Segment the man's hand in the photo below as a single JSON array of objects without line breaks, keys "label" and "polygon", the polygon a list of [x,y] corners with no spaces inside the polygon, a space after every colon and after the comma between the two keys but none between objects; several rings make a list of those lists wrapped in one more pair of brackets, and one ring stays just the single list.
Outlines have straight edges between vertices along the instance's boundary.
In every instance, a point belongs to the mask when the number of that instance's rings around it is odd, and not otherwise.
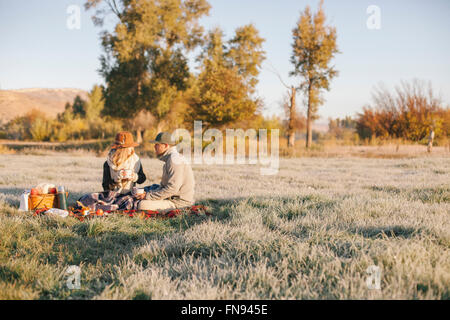
[{"label": "man's hand", "polygon": [[145,199],[146,194],[145,192],[141,194],[137,194],[134,196],[137,200],[141,200]]}]

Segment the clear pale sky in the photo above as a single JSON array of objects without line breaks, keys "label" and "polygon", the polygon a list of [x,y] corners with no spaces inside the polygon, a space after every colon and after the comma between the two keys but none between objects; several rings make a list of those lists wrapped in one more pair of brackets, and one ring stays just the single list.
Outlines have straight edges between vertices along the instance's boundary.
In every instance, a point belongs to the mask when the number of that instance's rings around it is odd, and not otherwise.
[{"label": "clear pale sky", "polygon": [[[381,82],[391,88],[402,80],[420,79],[432,81],[433,86],[446,103],[450,103],[450,0],[444,0],[356,0],[325,0],[325,10],[329,23],[337,28],[339,50],[343,52],[333,61],[340,75],[332,81],[331,90],[324,95],[326,102],[320,109],[323,123],[329,117],[341,117],[359,112],[364,104],[370,103],[372,87]],[[0,0],[0,89],[35,88],[77,88],[88,90],[95,84],[104,82],[96,70],[100,67],[99,58],[102,51],[99,40],[100,29],[93,25],[90,18],[92,11],[84,12],[82,0]],[[272,67],[276,68],[288,84],[295,84],[298,80],[287,77],[292,68],[289,59],[291,54],[292,30],[305,6],[309,4],[313,9],[317,8],[318,1],[292,0],[208,0],[212,6],[210,16],[202,19],[202,24],[208,29],[218,25],[224,30],[227,38],[231,37],[236,27],[251,23],[255,25],[266,40],[264,47],[267,57],[259,78],[258,92],[265,102],[267,115],[281,113],[280,102],[286,90],[275,75],[269,71]],[[65,26],[69,15],[66,11],[69,5],[81,6],[81,29],[70,30]],[[369,5],[377,5],[381,11],[381,30],[369,30],[365,23],[370,15],[366,11]]]}]

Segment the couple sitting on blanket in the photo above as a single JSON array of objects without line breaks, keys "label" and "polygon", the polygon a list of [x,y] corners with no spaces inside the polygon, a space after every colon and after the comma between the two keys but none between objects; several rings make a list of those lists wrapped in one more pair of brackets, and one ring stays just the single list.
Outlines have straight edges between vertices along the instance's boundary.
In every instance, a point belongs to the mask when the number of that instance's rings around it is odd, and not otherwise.
[{"label": "couple sitting on blanket", "polygon": [[[155,144],[155,151],[158,159],[164,162],[162,177],[161,181],[159,185],[155,184],[149,187],[144,188],[145,192],[142,194],[133,194],[134,201],[140,200],[137,206],[138,210],[153,210],[157,211],[188,207],[194,205],[194,177],[191,167],[182,155],[178,153],[173,139],[171,134],[167,132],[161,132],[150,142]],[[144,183],[146,180],[141,161],[134,151],[134,147],[139,145],[133,141],[133,135],[129,132],[119,132],[116,136],[115,142],[110,151],[107,160],[104,164],[103,183],[102,183],[104,191],[114,191],[124,195],[130,193],[135,185]]]}]

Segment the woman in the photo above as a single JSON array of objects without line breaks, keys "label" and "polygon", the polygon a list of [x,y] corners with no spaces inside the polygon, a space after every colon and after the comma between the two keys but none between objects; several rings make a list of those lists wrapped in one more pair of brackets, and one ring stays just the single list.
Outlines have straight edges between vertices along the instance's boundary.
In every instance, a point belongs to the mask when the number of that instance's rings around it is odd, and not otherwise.
[{"label": "woman", "polygon": [[134,149],[138,144],[134,142],[132,134],[129,132],[119,132],[116,136],[115,142],[111,147],[107,160],[104,164],[103,179],[103,183],[102,183],[104,191],[116,191],[122,194],[130,193],[136,183],[141,184],[145,182],[146,178],[139,157],[135,154]]}]

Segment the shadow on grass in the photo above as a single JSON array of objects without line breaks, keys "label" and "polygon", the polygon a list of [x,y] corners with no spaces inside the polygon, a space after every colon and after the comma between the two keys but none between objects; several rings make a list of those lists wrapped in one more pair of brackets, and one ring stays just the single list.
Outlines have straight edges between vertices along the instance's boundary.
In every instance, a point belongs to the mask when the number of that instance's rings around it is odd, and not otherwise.
[{"label": "shadow on grass", "polygon": [[[157,231],[154,232],[150,231],[135,233],[131,232],[113,231],[107,231],[93,235],[89,235],[89,228],[90,224],[85,223],[76,224],[73,229],[78,236],[66,237],[62,237],[56,240],[53,245],[53,249],[50,253],[42,254],[39,260],[46,264],[70,266],[74,265],[81,267],[82,288],[78,290],[71,290],[68,295],[74,299],[90,299],[104,290],[106,286],[113,284],[119,284],[119,275],[114,267],[120,263],[132,257],[135,248],[144,245],[147,241],[158,238],[162,234]],[[49,291],[42,291],[38,299],[46,299],[63,298],[68,289],[65,286],[65,279],[62,279],[62,284]],[[89,270],[98,269],[99,264],[101,271],[96,277],[89,275]]]},{"label": "shadow on grass", "polygon": [[[2,187],[1,189],[0,187],[0,194],[6,195],[5,196],[5,202],[12,207],[17,208],[18,208],[20,204],[20,200],[18,200],[17,197],[20,199],[20,197],[24,190],[23,188],[6,188]],[[69,207],[75,205],[77,200],[81,198],[84,194],[89,194],[89,192],[70,192],[70,189],[69,191],[68,202],[67,202]]]},{"label": "shadow on grass", "polygon": [[[54,242],[52,251],[41,255],[39,259],[41,262],[54,265],[61,264],[68,266],[72,265],[81,266],[83,270],[96,267],[99,263],[105,268],[97,278],[85,279],[82,289],[69,292],[72,299],[89,299],[102,292],[108,285],[119,285],[120,276],[114,267],[123,262],[134,258],[135,249],[147,244],[150,240],[158,240],[175,233],[184,231],[207,220],[220,221],[227,220],[229,216],[226,208],[235,201],[223,201],[208,200],[195,203],[208,206],[213,214],[209,216],[183,215],[170,219],[156,219],[143,220],[136,218],[129,218],[125,216],[114,216],[106,219],[98,218],[70,225],[71,233],[76,235],[58,237]],[[41,292],[39,299],[50,299],[59,298],[67,292],[67,288],[58,287],[50,291]],[[137,299],[144,298],[137,295]],[[51,226],[51,217],[48,222]],[[9,277],[12,272],[8,272]]]},{"label": "shadow on grass", "polygon": [[[33,218],[29,213],[19,213],[17,209],[19,205],[17,198],[24,191],[20,188],[0,188],[0,193],[5,194],[5,212],[7,217],[19,215],[26,219],[13,223],[23,224],[20,229],[24,236],[10,245],[31,248],[30,243],[40,242],[45,243],[52,243],[49,250],[43,250],[24,249],[21,256],[16,258],[20,260],[36,259],[39,264],[52,266],[58,268],[67,268],[72,265],[81,266],[83,274],[95,269],[96,277],[84,275],[84,283],[81,290],[69,290],[66,286],[66,274],[55,287],[44,289],[35,288],[39,291],[39,299],[64,299],[69,297],[75,299],[89,299],[102,292],[106,286],[118,284],[120,277],[116,268],[121,262],[133,257],[135,249],[153,240],[161,239],[177,232],[181,232],[208,220],[221,221],[229,218],[229,208],[236,202],[232,200],[206,200],[195,203],[207,206],[212,213],[212,216],[200,215],[183,215],[170,219],[162,219],[158,218],[145,220],[123,216],[114,216],[106,219],[98,218],[79,222],[70,218],[66,219],[47,217]],[[5,267],[0,269],[0,280],[11,283],[26,283],[27,276],[21,268]],[[71,192],[69,198],[69,205],[73,205],[75,201],[87,193]],[[11,260],[16,247],[6,248],[6,252]],[[34,219],[39,219],[38,224],[26,222]]]},{"label": "shadow on grass", "polygon": [[371,239],[392,238],[403,238],[408,239],[413,237],[421,231],[413,227],[395,226],[384,226],[382,227],[375,226],[371,227],[358,228],[350,229],[349,232]]},{"label": "shadow on grass", "polygon": [[[83,196],[87,194],[90,194],[94,192],[69,192],[68,198],[67,201],[69,207],[71,207],[75,206],[77,200],[78,200]],[[94,191],[97,192],[103,192],[101,191]]]},{"label": "shadow on grass", "polygon": [[375,185],[373,186],[363,187],[366,189],[377,192],[383,192],[388,195],[399,195],[408,200],[409,201],[415,201],[419,200],[423,203],[436,203],[438,204],[443,203],[450,202],[450,188],[443,186],[437,186],[433,188],[416,188],[412,189],[406,188],[401,189],[393,186],[379,186]]},{"label": "shadow on grass", "polygon": [[[232,218],[233,210],[242,203],[261,210],[260,214],[264,217],[273,211],[275,216],[286,221],[302,217],[309,214],[321,215],[334,209],[338,201],[317,195],[300,195],[298,196],[276,197],[276,202],[271,196],[261,197],[243,197],[227,199],[207,199],[196,202],[210,208],[213,216],[181,216],[165,220],[159,219],[141,220],[137,218],[115,217],[104,219],[94,219],[88,222],[78,222],[48,218],[42,218],[43,232],[51,233],[60,232],[58,236],[52,238],[42,237],[46,241],[52,241],[52,249],[48,252],[42,253],[37,256],[40,263],[66,268],[71,265],[82,266],[82,289],[69,292],[65,285],[66,277],[54,288],[40,292],[39,299],[71,298],[76,299],[89,299],[99,294],[109,285],[119,286],[121,275],[117,265],[129,259],[133,259],[136,249],[152,240],[158,240],[186,230],[205,221],[209,220],[225,223]],[[398,226],[374,226],[346,230],[352,233],[359,234],[367,238],[399,237],[406,238],[413,238],[418,230],[410,227]],[[311,234],[321,231],[313,226],[305,226],[300,223],[292,235],[307,239]],[[7,268],[0,270],[0,278],[8,282],[19,281],[20,275],[16,270]],[[344,243],[335,248],[338,255],[345,257],[353,257],[356,249]],[[282,230],[276,219],[272,221],[263,219],[263,223],[270,228]],[[142,293],[136,292],[135,299],[145,299],[150,298]],[[17,194],[18,189],[0,189],[8,194]],[[292,206],[297,204],[301,205],[304,210],[293,211]],[[85,193],[72,193],[72,199],[77,199]],[[197,247],[192,249],[201,255],[205,248]],[[238,210],[246,210],[244,205]],[[95,274],[88,275],[91,269]],[[33,235],[39,240],[39,235]],[[208,248],[207,253],[212,250]]]},{"label": "shadow on grass", "polygon": [[[273,216],[286,222],[299,218],[297,227],[287,233],[301,239],[305,239],[311,236],[316,230],[316,228],[303,224],[300,219],[309,215],[322,216],[334,210],[338,207],[339,200],[333,199],[314,194],[315,195],[307,195],[284,197],[279,198],[275,205],[272,201],[274,197],[253,197],[250,199],[242,198],[230,199],[222,202],[226,207],[230,208],[229,203],[237,204],[241,201],[248,201],[249,206],[255,208],[262,210],[263,222],[270,230],[278,230],[284,232],[280,227],[280,222],[274,221]],[[356,227],[350,227],[345,230],[351,233],[360,235],[366,238],[374,239],[381,238],[401,238],[408,239],[413,238],[422,231],[420,229],[413,227],[398,225],[386,225],[382,226]],[[298,207],[292,207],[293,204],[298,204]]]},{"label": "shadow on grass", "polygon": [[2,281],[9,282],[13,282],[19,279],[20,278],[20,274],[18,272],[7,266],[0,266],[0,280]]},{"label": "shadow on grass", "polygon": [[2,187],[1,189],[0,187],[0,194],[6,195],[5,196],[5,202],[11,206],[14,207],[19,207],[20,203],[20,199],[18,201],[16,197],[20,198],[20,195],[23,193],[24,189],[20,188],[14,188],[16,187],[10,188],[6,188]]}]

